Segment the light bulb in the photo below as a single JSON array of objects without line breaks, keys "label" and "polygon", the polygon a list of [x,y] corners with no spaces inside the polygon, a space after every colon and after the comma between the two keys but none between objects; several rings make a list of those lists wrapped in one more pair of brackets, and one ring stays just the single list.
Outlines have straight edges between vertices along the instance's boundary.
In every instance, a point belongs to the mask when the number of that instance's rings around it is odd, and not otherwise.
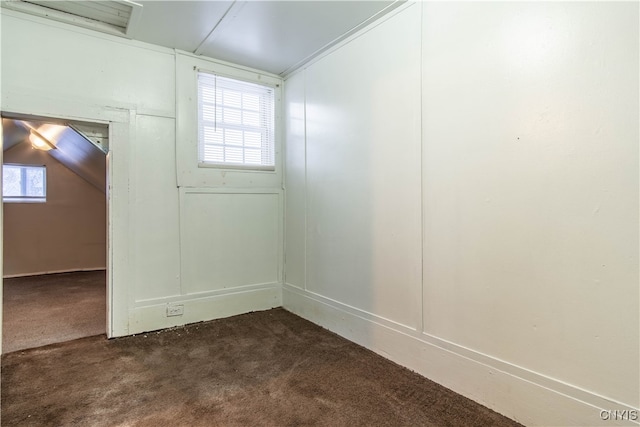
[{"label": "light bulb", "polygon": [[55,147],[54,145],[44,138],[41,134],[36,131],[32,129],[30,133],[29,139],[33,147],[40,150],[46,151],[50,150]]}]

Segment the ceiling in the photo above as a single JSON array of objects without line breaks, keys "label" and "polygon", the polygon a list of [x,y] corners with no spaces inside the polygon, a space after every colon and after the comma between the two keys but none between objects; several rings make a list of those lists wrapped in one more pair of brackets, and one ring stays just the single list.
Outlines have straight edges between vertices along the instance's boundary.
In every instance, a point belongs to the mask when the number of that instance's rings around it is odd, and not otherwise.
[{"label": "ceiling", "polygon": [[[137,1],[141,8],[135,5],[129,25],[122,33],[133,39],[166,47],[178,49],[282,75],[286,74],[332,45],[392,10],[406,0],[390,0],[327,1],[303,0],[273,1],[269,0],[235,1],[156,1]],[[62,1],[39,2],[35,0],[11,1],[3,0],[3,6],[13,8],[24,6],[23,11],[58,20],[49,13],[37,13],[36,7],[43,8],[68,7],[93,9],[115,7],[120,3],[133,4],[127,0],[66,2]],[[72,15],[69,23],[79,25],[78,16]]]},{"label": "ceiling", "polygon": [[108,129],[107,125],[71,121],[56,123],[30,118],[26,120],[6,118],[2,117],[3,135],[3,151],[7,151],[20,144],[31,146],[35,148],[39,146],[34,144],[33,133],[44,139],[49,147],[46,152],[67,168],[104,193],[106,188],[106,152],[108,148]]}]

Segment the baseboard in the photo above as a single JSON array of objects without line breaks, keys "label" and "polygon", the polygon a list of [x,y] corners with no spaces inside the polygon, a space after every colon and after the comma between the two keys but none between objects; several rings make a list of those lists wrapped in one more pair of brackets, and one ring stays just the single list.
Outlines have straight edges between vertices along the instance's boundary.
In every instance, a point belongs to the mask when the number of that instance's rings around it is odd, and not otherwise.
[{"label": "baseboard", "polygon": [[432,380],[525,425],[532,426],[638,426],[640,415],[638,409],[620,403],[506,362],[409,329],[374,315],[306,291],[286,283],[283,287],[283,307],[291,312],[328,329]]},{"label": "baseboard", "polygon": [[[165,300],[156,300],[152,303],[147,302],[142,306],[135,307],[131,313],[128,334],[135,334],[204,321],[228,317],[255,311],[261,311],[282,306],[282,290],[280,284],[270,284],[246,288],[229,289],[214,295],[187,295],[180,297],[172,297]],[[181,306],[184,314],[176,316],[167,316],[167,308]]]},{"label": "baseboard", "polygon": [[25,277],[45,275],[54,274],[68,273],[81,272],[100,271],[104,271],[107,269],[104,267],[93,267],[89,268],[82,268],[68,269],[58,270],[44,271],[24,273],[12,274],[7,274],[3,275],[3,279],[14,278]]}]

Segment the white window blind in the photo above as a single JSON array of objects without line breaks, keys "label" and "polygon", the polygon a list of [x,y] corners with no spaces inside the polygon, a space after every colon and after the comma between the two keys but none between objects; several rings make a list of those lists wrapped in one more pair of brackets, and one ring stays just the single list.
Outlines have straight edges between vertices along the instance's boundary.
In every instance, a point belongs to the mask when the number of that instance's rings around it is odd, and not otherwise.
[{"label": "white window blind", "polygon": [[219,76],[210,73],[198,72],[198,138],[199,164],[206,165],[238,166],[253,169],[273,170],[275,165],[274,140],[274,88]]},{"label": "white window blind", "polygon": [[3,202],[46,202],[46,166],[40,166],[19,165],[11,164],[3,164],[2,169],[3,181],[2,186]]}]

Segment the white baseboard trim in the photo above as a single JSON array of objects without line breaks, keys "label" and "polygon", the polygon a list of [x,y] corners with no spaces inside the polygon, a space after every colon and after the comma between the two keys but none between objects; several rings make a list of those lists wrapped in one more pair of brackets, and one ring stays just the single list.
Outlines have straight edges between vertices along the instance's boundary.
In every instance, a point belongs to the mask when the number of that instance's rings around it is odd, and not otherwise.
[{"label": "white baseboard trim", "polygon": [[[291,312],[328,329],[432,380],[527,426],[638,426],[640,417],[638,409],[514,365],[428,335],[422,334],[374,315],[306,291],[286,283],[283,287],[283,307]],[[618,411],[610,413],[600,414],[604,410]]]},{"label": "white baseboard trim", "polygon": [[54,274],[68,273],[81,272],[100,271],[104,271],[107,269],[104,267],[92,267],[90,268],[80,268],[59,270],[45,271],[11,274],[7,274],[3,275],[3,279],[11,278],[15,278],[24,277],[45,275]]},{"label": "white baseboard trim", "polygon": [[[135,334],[193,323],[228,317],[255,311],[261,311],[282,306],[282,289],[280,284],[273,284],[259,287],[229,289],[225,292],[207,296],[186,295],[181,298],[171,297],[165,301],[157,300],[154,305],[135,307],[130,316],[129,329],[128,334]],[[167,307],[169,306],[182,305],[184,315],[167,317]]]}]

